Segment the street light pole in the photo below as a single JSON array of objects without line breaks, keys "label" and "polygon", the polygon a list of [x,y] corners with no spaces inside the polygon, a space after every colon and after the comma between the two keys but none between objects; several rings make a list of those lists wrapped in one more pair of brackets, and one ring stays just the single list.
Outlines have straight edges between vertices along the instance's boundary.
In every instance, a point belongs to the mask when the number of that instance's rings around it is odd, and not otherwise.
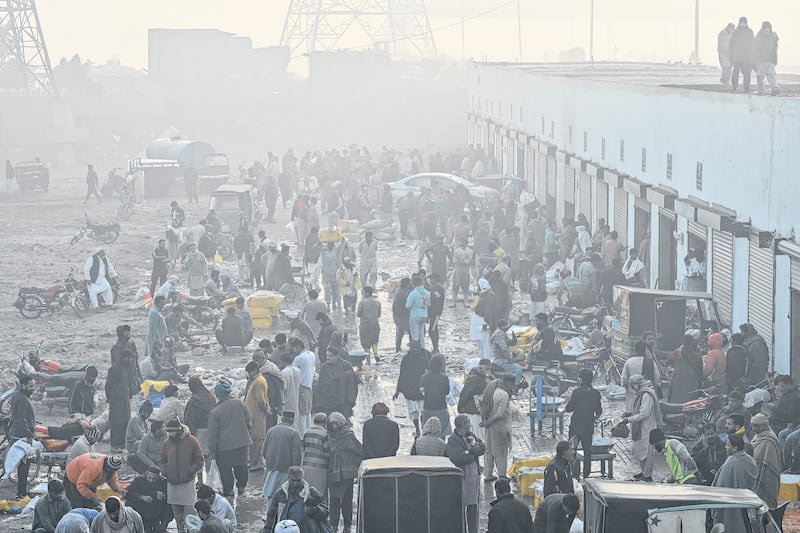
[{"label": "street light pole", "polygon": [[518,61],[521,62],[522,60],[522,32],[521,17],[521,13],[520,0],[517,0],[517,11],[518,33]]},{"label": "street light pole", "polygon": [[692,56],[691,61],[695,63],[700,63],[699,54],[699,13],[700,15],[699,4],[700,0],[695,0],[695,29],[694,50]]},{"label": "street light pole", "polygon": [[594,61],[593,49],[594,47],[594,0],[590,0],[590,19],[589,54],[590,62],[593,63]]}]

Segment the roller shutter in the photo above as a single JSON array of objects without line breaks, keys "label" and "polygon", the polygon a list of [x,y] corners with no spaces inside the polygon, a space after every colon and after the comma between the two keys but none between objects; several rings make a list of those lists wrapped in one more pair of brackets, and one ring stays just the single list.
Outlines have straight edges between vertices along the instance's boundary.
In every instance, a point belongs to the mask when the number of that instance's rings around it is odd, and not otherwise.
[{"label": "roller shutter", "polygon": [[792,257],[791,262],[791,288],[795,290],[800,290],[800,259]]},{"label": "roller shutter", "polygon": [[748,320],[764,338],[771,352],[773,341],[774,277],[774,256],[771,248],[759,248],[758,235],[750,236],[749,258]]},{"label": "roller shutter", "polygon": [[546,172],[547,176],[547,194],[555,199],[556,197],[556,192],[557,162],[555,158],[548,155],[547,158]]},{"label": "roller shutter", "polygon": [[575,204],[575,200],[576,178],[577,171],[573,168],[567,165],[565,169],[565,201],[569,203]]},{"label": "roller shutter", "polygon": [[537,198],[542,205],[544,205],[546,201],[547,189],[547,156],[541,152],[537,154],[538,160],[537,185]]},{"label": "roller shutter", "polygon": [[628,208],[628,193],[623,189],[615,188],[614,195],[614,212],[615,216],[613,228],[611,229],[616,231],[618,235],[618,241],[628,247],[627,230]]},{"label": "roller shutter", "polygon": [[[595,220],[592,218],[593,210],[591,204],[591,183],[592,177],[585,173],[580,173],[580,191],[579,195],[580,205],[580,212],[584,214],[589,221]],[[596,222],[594,226],[596,227]]]},{"label": "roller shutter", "polygon": [[689,233],[702,240],[707,242],[707,227],[702,224],[692,221],[688,221],[688,229]]},{"label": "roller shutter", "polygon": [[733,253],[734,239],[732,234],[715,230],[712,230],[712,292],[722,319],[725,324],[731,326],[732,322],[733,281]]},{"label": "roller shutter", "polygon": [[[608,184],[596,178],[594,181],[597,190],[596,195],[596,207],[597,211],[596,215],[597,219],[603,218],[610,227],[611,223],[608,218],[609,213],[608,194]],[[597,225],[597,220],[595,220],[595,225]]]}]

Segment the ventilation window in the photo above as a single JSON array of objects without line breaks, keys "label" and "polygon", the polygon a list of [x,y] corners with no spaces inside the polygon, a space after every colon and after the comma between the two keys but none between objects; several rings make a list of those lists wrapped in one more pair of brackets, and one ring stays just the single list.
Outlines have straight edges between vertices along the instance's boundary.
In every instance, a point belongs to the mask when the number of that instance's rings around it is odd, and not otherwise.
[{"label": "ventilation window", "polygon": [[672,154],[668,152],[667,157],[666,178],[669,180],[673,179],[672,178]]},{"label": "ventilation window", "polygon": [[545,117],[542,116],[541,119],[541,134],[544,135],[545,133]]},{"label": "ventilation window", "polygon": [[644,174],[647,170],[647,155],[646,148],[642,147],[641,164],[641,170]]},{"label": "ventilation window", "polygon": [[696,168],[696,188],[699,192],[703,190],[703,162],[698,162]]},{"label": "ventilation window", "polygon": [[604,160],[606,159],[606,142],[605,138],[601,138],[601,159]]},{"label": "ventilation window", "polygon": [[573,127],[571,124],[568,128],[568,143],[570,146],[573,142]]},{"label": "ventilation window", "polygon": [[585,131],[583,135],[583,151],[584,153],[588,152],[588,132]]},{"label": "ventilation window", "polygon": [[625,158],[625,145],[624,140],[620,140],[619,157],[621,162],[624,162]]}]

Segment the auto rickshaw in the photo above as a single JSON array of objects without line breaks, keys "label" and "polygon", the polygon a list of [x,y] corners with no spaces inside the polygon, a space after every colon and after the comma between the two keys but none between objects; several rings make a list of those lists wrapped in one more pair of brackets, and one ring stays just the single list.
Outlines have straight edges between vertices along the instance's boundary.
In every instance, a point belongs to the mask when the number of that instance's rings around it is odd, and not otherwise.
[{"label": "auto rickshaw", "polygon": [[464,508],[462,504],[463,471],[445,457],[413,456],[397,456],[362,461],[359,471],[357,533],[463,533],[465,525]]},{"label": "auto rickshaw", "polygon": [[695,485],[629,482],[594,479],[585,479],[584,484],[584,533],[707,533],[712,531],[713,513],[725,510],[739,510],[741,517],[741,526],[751,533],[779,533],[780,529],[767,506],[755,493],[746,489],[733,489]]},{"label": "auto rickshaw", "polygon": [[209,209],[214,209],[222,225],[222,232],[228,234],[235,234],[242,219],[250,229],[253,225],[254,209],[253,194],[251,185],[238,185],[226,184],[218,187],[211,193],[209,201]]}]

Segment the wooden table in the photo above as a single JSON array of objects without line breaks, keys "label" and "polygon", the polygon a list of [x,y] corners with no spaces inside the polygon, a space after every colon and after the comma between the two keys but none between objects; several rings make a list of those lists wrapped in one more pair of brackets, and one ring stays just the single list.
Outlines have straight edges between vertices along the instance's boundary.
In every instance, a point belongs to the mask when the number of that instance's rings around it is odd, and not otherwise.
[{"label": "wooden table", "polygon": [[[613,462],[617,455],[613,453],[597,454],[592,453],[592,463],[596,461],[600,461],[600,473],[602,478],[613,479]],[[582,453],[576,453],[576,463],[578,460],[582,464],[584,458]],[[608,465],[607,472],[607,476],[606,473],[606,464]],[[592,471],[592,473],[596,473],[598,471]]]}]

